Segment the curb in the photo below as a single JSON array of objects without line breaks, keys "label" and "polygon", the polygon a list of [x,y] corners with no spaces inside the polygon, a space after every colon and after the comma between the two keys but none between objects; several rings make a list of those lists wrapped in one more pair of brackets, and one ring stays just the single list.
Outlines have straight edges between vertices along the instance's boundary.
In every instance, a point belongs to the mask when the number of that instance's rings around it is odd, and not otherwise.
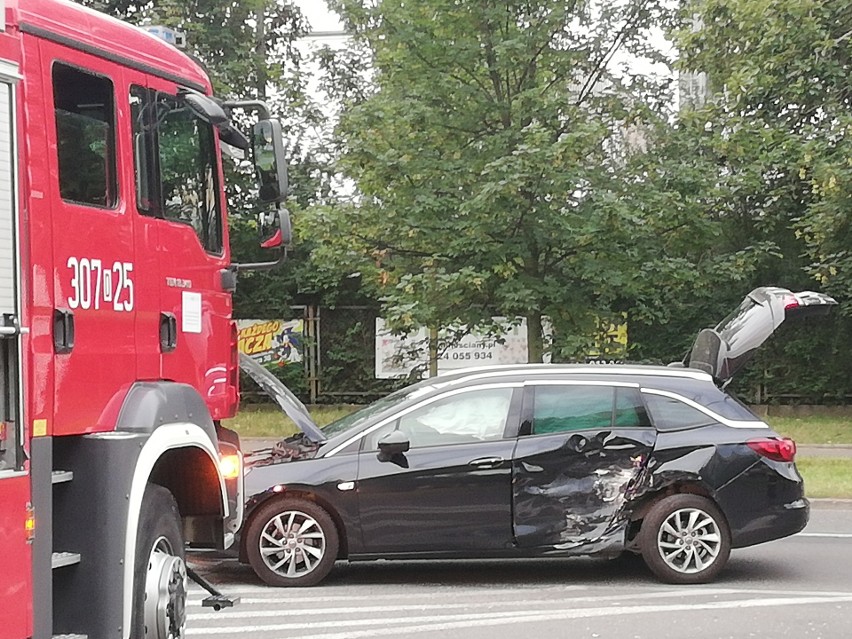
[{"label": "curb", "polygon": [[846,444],[802,444],[800,448],[830,449],[848,451],[852,454],[852,445]]},{"label": "curb", "polygon": [[809,501],[812,509],[821,510],[852,510],[852,499],[828,498],[810,498]]}]

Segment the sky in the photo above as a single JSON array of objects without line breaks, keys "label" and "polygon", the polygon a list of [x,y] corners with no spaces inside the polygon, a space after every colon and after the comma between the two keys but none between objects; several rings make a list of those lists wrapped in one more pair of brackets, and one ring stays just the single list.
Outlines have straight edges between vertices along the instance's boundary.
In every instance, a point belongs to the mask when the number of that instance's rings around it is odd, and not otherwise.
[{"label": "sky", "polygon": [[312,31],[334,31],[341,30],[342,26],[337,15],[329,11],[324,0],[295,0],[295,3],[301,10],[310,23]]}]

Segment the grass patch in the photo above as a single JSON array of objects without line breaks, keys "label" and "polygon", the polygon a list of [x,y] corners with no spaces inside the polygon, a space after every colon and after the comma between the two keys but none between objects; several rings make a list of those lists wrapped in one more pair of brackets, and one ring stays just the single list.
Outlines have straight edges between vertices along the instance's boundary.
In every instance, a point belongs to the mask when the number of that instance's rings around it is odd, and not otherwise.
[{"label": "grass patch", "polygon": [[[297,432],[296,425],[276,407],[267,405],[243,407],[234,419],[223,420],[223,425],[236,431],[243,437],[284,438]],[[354,411],[359,406],[353,405],[319,405],[309,407],[309,411],[314,421],[321,427],[326,425]]]},{"label": "grass patch", "polygon": [[810,498],[835,498],[852,499],[852,459],[822,458],[801,458],[796,460],[796,466],[804,479],[806,495]]},{"label": "grass patch", "polygon": [[841,444],[852,445],[852,420],[834,416],[822,416],[816,415],[805,417],[769,417],[765,419],[774,430],[785,436],[789,437],[801,445],[826,444]]}]

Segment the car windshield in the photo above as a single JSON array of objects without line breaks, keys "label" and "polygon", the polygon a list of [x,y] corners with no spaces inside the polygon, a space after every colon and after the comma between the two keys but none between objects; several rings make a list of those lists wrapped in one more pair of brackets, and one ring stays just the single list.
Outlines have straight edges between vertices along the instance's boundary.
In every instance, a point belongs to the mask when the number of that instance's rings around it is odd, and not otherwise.
[{"label": "car windshield", "polygon": [[431,385],[418,385],[399,390],[329,424],[322,428],[323,433],[328,439],[363,424],[373,416],[409,400],[427,393],[435,387]]}]

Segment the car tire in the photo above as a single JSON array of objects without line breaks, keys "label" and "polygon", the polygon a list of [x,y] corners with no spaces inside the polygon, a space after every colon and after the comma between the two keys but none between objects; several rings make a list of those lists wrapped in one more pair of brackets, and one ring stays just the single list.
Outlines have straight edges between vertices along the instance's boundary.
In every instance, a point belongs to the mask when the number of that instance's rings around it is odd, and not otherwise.
[{"label": "car tire", "polygon": [[679,494],[666,497],[655,503],[644,518],[640,532],[640,546],[644,562],[657,578],[664,582],[674,584],[697,584],[711,582],[724,567],[730,554],[731,540],[729,528],[723,515],[713,502],[702,496],[690,494]]},{"label": "car tire", "polygon": [[150,483],[145,487],[137,532],[131,627],[131,639],[161,639],[184,636],[186,621],[186,580],[185,549],[180,516],[177,504],[170,491],[161,486]]},{"label": "car tire", "polygon": [[256,574],[268,585],[278,587],[304,587],[316,585],[329,574],[337,557],[339,546],[339,535],[334,522],[326,510],[310,500],[291,498],[274,500],[260,507],[253,516],[247,530],[247,540],[246,549],[249,562]]}]

